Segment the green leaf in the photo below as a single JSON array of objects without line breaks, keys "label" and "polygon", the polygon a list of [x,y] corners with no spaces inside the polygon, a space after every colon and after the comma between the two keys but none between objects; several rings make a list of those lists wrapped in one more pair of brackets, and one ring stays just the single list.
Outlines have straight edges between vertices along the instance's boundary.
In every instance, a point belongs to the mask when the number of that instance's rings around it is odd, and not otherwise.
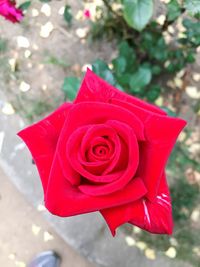
[{"label": "green leaf", "polygon": [[116,83],[115,79],[112,73],[107,64],[103,61],[99,59],[97,59],[92,65],[92,70],[98,75],[104,79],[109,83],[113,85]]},{"label": "green leaf", "polygon": [[152,74],[155,75],[159,75],[160,74],[162,70],[160,66],[156,65],[155,65],[153,66],[152,67]]},{"label": "green leaf", "polygon": [[119,88],[119,90],[124,92],[124,88],[118,83],[116,83],[115,86],[118,90]]},{"label": "green leaf", "polygon": [[131,46],[130,48],[130,46],[126,41],[122,41],[119,46],[119,55],[126,58],[127,59],[129,59],[132,54],[133,54],[133,50]]},{"label": "green leaf", "polygon": [[27,1],[19,5],[19,9],[23,10],[23,11],[27,10],[30,6],[31,5],[31,1]]},{"label": "green leaf", "polygon": [[97,59],[92,65],[92,70],[98,75],[99,75],[106,70],[107,70],[109,69],[107,64],[103,60]]},{"label": "green leaf", "polygon": [[120,84],[125,88],[129,87],[130,81],[133,74],[127,73],[127,72],[123,74],[124,75],[118,76],[116,78],[118,83]]},{"label": "green leaf", "polygon": [[189,63],[194,63],[196,59],[195,54],[195,52],[191,52],[193,51],[189,52],[188,53],[186,57],[186,61]]},{"label": "green leaf", "polygon": [[126,41],[122,41],[120,44],[118,50],[119,48],[119,57],[121,57],[125,58],[126,62],[126,71],[130,71],[130,68],[132,72],[133,71],[137,68],[136,58],[136,54],[133,48],[133,47],[130,46]]},{"label": "green leaf", "polygon": [[115,85],[115,79],[111,71],[110,70],[106,70],[102,73],[101,77],[107,81],[109,83],[113,85]]},{"label": "green leaf", "polygon": [[115,70],[117,75],[119,75],[125,72],[127,63],[125,58],[123,57],[119,57],[115,58],[112,62],[114,67],[114,71]]},{"label": "green leaf", "polygon": [[188,12],[194,15],[200,13],[200,1],[198,0],[185,0],[185,4],[184,5]]},{"label": "green leaf", "polygon": [[143,88],[150,83],[152,76],[152,74],[150,68],[144,67],[140,67],[138,71],[132,75],[130,82],[131,91],[134,92],[139,92],[141,88]]},{"label": "green leaf", "polygon": [[173,117],[177,117],[177,114],[168,107],[167,106],[164,106],[160,108],[165,111],[169,116]]},{"label": "green leaf", "polygon": [[176,1],[178,0],[172,0],[168,3],[167,8],[167,17],[168,21],[173,21],[175,20],[180,16],[181,12],[181,8],[178,2]]},{"label": "green leaf", "polygon": [[65,21],[69,24],[67,25],[71,25],[72,19],[73,19],[71,7],[72,6],[66,5],[64,11],[64,17]]},{"label": "green leaf", "polygon": [[149,88],[148,89],[148,90],[146,94],[147,99],[152,102],[154,102],[159,96],[161,92],[161,89],[159,85],[153,85]]},{"label": "green leaf", "polygon": [[62,89],[65,95],[65,98],[67,98],[72,101],[73,101],[76,96],[78,90],[80,85],[80,81],[77,77],[71,76],[70,77],[66,77],[64,80],[62,87]]},{"label": "green leaf", "polygon": [[123,0],[124,7],[123,14],[124,17],[126,21],[130,26],[139,31],[142,31],[148,23],[153,14],[153,0]]}]

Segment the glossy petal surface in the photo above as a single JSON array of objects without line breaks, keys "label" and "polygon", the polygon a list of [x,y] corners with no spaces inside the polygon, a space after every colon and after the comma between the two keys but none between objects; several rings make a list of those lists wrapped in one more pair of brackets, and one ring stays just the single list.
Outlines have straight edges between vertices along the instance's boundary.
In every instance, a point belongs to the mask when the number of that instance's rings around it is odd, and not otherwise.
[{"label": "glossy petal surface", "polygon": [[17,134],[21,137],[28,147],[37,166],[40,176],[44,191],[45,191],[48,183],[49,175],[51,168],[59,136],[65,120],[68,114],[69,109],[71,108],[72,104],[63,104],[56,110],[48,116],[40,121],[24,129]]},{"label": "glossy petal surface", "polygon": [[115,235],[116,228],[125,223],[128,222],[141,228],[152,233],[161,234],[172,234],[173,226],[172,210],[170,197],[168,187],[166,180],[165,174],[163,174],[155,201],[150,201],[145,197],[137,201],[124,205],[114,208],[103,210],[101,212],[109,227],[113,235]]}]

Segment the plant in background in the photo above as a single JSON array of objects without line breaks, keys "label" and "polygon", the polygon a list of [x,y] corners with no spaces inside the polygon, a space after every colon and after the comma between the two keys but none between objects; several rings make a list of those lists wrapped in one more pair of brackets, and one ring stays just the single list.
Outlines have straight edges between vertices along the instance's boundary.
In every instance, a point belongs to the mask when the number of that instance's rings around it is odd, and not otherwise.
[{"label": "plant in background", "polygon": [[[196,54],[196,50],[200,43],[199,32],[200,34],[200,23],[195,19],[190,19],[182,15],[189,12],[195,13],[197,9],[194,10],[187,0],[180,5],[176,0],[170,1],[166,6],[166,15],[160,14],[150,21],[153,11],[153,1],[149,0],[135,1],[123,1],[117,5],[116,1],[104,1],[105,6],[101,6],[101,15],[96,22],[92,23],[91,35],[94,40],[104,35],[109,38],[115,38],[119,41],[118,56],[110,64],[97,60],[94,64],[94,71],[120,88],[123,88],[130,93],[153,102],[159,97],[159,95],[169,89],[168,80],[175,80],[180,71],[185,70],[188,64],[194,63]],[[185,84],[184,81],[179,85],[179,89],[184,89]],[[197,5],[200,6],[200,1]],[[185,73],[182,73],[183,78]]]},{"label": "plant in background", "polygon": [[[167,4],[163,6],[164,11],[166,9],[165,15],[161,14],[151,19],[155,7],[152,0],[128,1],[130,0],[118,1],[111,1],[103,0],[104,5],[96,6],[96,17],[95,22],[91,22],[91,32],[90,39],[95,40],[104,36],[111,40],[116,39],[118,43],[118,55],[110,62],[105,62],[100,59],[93,62],[93,71],[112,84],[122,90],[152,102],[155,102],[158,97],[171,89],[172,85],[169,81],[173,81],[178,92],[184,92],[187,82],[188,71],[186,70],[188,65],[195,62],[195,57],[197,53],[197,48],[200,44],[200,23],[198,20],[198,11],[200,7],[200,2],[196,0],[195,5],[190,1],[182,1],[172,0]],[[67,97],[67,86],[64,91]],[[71,84],[68,89],[71,91]],[[194,15],[190,19],[189,15]]]}]

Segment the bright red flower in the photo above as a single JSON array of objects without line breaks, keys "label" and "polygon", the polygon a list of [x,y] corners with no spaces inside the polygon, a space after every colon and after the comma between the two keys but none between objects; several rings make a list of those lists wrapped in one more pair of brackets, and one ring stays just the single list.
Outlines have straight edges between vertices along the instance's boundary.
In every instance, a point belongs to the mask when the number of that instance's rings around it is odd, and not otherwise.
[{"label": "bright red flower", "polygon": [[91,14],[89,9],[85,9],[84,12],[84,16],[89,19],[91,18]]},{"label": "bright red flower", "polygon": [[14,23],[19,22],[22,20],[23,16],[22,10],[16,8],[16,3],[15,1],[7,0],[0,0],[0,15],[4,17],[8,20],[9,20]]},{"label": "bright red flower", "polygon": [[19,135],[26,143],[30,150],[39,171],[44,191],[46,208],[52,213],[63,217],[95,211],[100,211],[111,229],[113,236],[118,226],[127,222],[138,226],[152,233],[164,233],[171,234],[173,226],[171,202],[165,175],[165,166],[178,135],[186,124],[185,120],[170,117],[163,111],[155,106],[120,91],[110,85],[92,72],[88,70],[74,103],[65,103],[49,116],[21,131]]}]

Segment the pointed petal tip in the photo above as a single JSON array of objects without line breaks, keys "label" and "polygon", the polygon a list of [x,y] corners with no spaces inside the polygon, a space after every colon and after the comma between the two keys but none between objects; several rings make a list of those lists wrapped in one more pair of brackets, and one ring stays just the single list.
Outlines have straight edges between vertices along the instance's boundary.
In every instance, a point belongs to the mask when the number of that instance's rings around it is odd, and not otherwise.
[{"label": "pointed petal tip", "polygon": [[23,129],[16,133],[16,135],[20,138],[25,142],[25,132],[26,128],[24,129]]},{"label": "pointed petal tip", "polygon": [[111,233],[114,238],[116,235],[116,231],[114,230],[112,230]]}]

